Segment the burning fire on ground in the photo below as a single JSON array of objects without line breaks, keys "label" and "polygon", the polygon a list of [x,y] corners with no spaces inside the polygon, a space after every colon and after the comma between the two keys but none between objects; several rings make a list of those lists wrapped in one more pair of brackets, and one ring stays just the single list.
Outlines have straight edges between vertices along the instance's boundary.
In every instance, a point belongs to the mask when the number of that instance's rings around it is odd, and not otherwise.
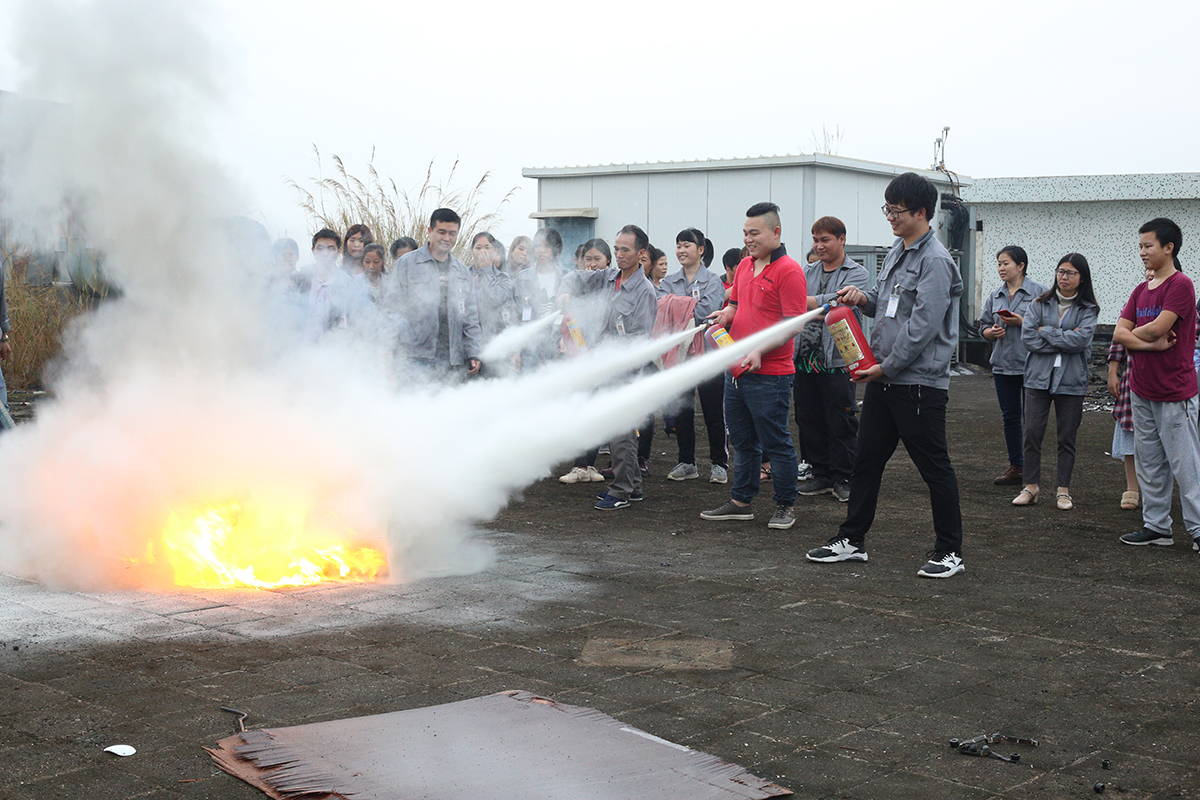
[{"label": "burning fire on ground", "polygon": [[167,566],[176,585],[198,588],[252,588],[266,589],[312,585],[325,581],[369,582],[387,575],[386,551],[349,531],[313,530],[305,512],[268,512],[232,502],[226,504],[171,515],[158,540],[150,543],[145,559],[130,559],[131,563]]}]

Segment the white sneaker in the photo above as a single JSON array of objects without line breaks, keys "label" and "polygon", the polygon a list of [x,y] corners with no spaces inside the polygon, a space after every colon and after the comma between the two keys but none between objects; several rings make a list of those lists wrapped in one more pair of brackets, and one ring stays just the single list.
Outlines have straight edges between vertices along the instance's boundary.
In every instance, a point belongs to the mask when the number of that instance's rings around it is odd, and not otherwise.
[{"label": "white sneaker", "polygon": [[560,482],[566,484],[573,484],[581,482],[588,482],[592,480],[586,468],[574,467],[566,474],[559,478]]},{"label": "white sneaker", "polygon": [[606,480],[594,466],[589,465],[586,469],[587,479],[592,482],[602,482]]}]

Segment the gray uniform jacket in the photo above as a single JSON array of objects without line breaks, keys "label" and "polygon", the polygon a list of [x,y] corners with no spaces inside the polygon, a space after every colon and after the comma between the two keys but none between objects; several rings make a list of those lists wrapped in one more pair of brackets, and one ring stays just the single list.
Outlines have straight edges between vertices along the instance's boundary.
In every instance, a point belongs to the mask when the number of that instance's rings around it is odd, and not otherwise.
[{"label": "gray uniform jacket", "polygon": [[697,302],[694,312],[694,318],[698,323],[703,321],[707,316],[723,307],[725,300],[723,287],[720,277],[701,265],[694,279],[689,283],[683,269],[663,277],[659,289],[659,295],[692,296]]},{"label": "gray uniform jacket", "polygon": [[[1046,291],[1046,287],[1026,276],[1022,284],[1011,298],[1004,284],[986,298],[981,314],[979,330],[981,335],[983,330],[995,324],[1004,325],[1004,321],[994,313],[999,310],[1007,310],[1024,318],[1031,302],[1038,296]],[[1011,375],[1023,375],[1028,353],[1019,329],[1009,328],[1004,337],[994,341],[990,361],[994,374]]]},{"label": "gray uniform jacket", "polygon": [[[1035,301],[1029,305],[1021,330],[1023,341],[1029,353],[1026,365],[1024,383],[1025,388],[1045,390],[1052,394],[1075,395],[1086,395],[1088,384],[1088,369],[1093,337],[1098,318],[1098,307],[1077,298],[1060,322],[1057,300],[1052,298],[1044,302]],[[1062,365],[1054,366],[1060,359]]]},{"label": "gray uniform jacket", "polygon": [[471,270],[474,283],[479,314],[482,339],[485,343],[509,326],[517,323],[520,319],[513,277],[502,272],[493,266],[482,270],[477,268]]},{"label": "gray uniform jacket", "polygon": [[[805,266],[806,284],[811,297],[815,297],[818,307],[835,299],[837,291],[846,286],[855,286],[866,291],[871,282],[870,274],[864,266],[845,255],[843,262],[828,276],[824,292],[819,291],[822,281],[826,280],[823,262],[819,261]],[[818,324],[821,332],[821,344],[825,366],[845,369],[845,363],[834,343],[831,334],[821,320]],[[861,324],[861,311],[856,307],[854,311]]]},{"label": "gray uniform jacket", "polygon": [[573,296],[601,293],[607,300],[604,309],[603,323],[600,327],[602,339],[637,337],[648,337],[652,335],[657,312],[657,291],[642,269],[635,270],[630,277],[616,290],[616,281],[621,272],[616,267],[588,272],[577,271],[568,274],[561,283],[562,291]]},{"label": "gray uniform jacket", "polygon": [[[432,360],[436,357],[439,324],[440,288],[440,270],[428,247],[424,246],[401,257],[388,275],[389,284],[382,300],[387,310],[388,324],[398,347],[410,357]],[[451,366],[464,365],[468,359],[479,359],[481,350],[481,332],[474,286],[468,269],[455,256],[449,255],[447,313]]]},{"label": "gray uniform jacket", "polygon": [[[958,267],[931,229],[907,248],[899,237],[885,258],[877,283],[868,292],[864,312],[875,319],[870,339],[871,348],[884,373],[883,381],[891,384],[920,385],[948,389],[950,361],[958,340],[957,307],[964,286]],[[887,314],[893,297],[898,298],[894,314]]]}]

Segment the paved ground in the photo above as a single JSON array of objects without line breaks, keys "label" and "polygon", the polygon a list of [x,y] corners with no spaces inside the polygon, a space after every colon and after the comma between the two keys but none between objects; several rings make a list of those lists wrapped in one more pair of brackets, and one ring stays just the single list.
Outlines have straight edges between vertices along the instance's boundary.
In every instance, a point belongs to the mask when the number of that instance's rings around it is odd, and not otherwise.
[{"label": "paved ground", "polygon": [[[1010,507],[1011,491],[990,485],[1004,464],[999,413],[986,377],[962,377],[951,386],[952,454],[959,472],[966,525],[966,575],[943,582],[915,578],[931,540],[927,495],[902,452],[889,468],[868,564],[816,565],[802,554],[832,534],[845,511],[830,497],[802,498],[798,525],[786,533],[768,531],[765,513],[754,523],[704,523],[696,514],[726,496],[707,482],[667,483],[675,442],[661,438],[643,504],[608,514],[590,511],[592,486],[564,486],[551,479],[533,486],[482,534],[498,549],[497,565],[482,575],[397,585],[339,586],[291,591],[68,594],[0,574],[0,798],[262,798],[256,791],[214,768],[201,748],[235,730],[221,704],[246,709],[248,727],[282,726],[431,705],[517,687],[598,709],[651,732],[734,761],[809,798],[1058,798],[1091,796],[1096,780],[1126,799],[1200,796],[1196,698],[1200,677],[1197,581],[1200,559],[1183,541],[1172,548],[1124,548],[1115,537],[1140,525],[1136,513],[1118,510],[1122,471],[1106,454],[1113,424],[1106,413],[1085,413],[1075,484],[1076,511]],[[994,731],[1040,739],[1039,748],[999,745],[1000,752],[1021,752],[1019,766],[951,753],[946,741]],[[101,751],[115,742],[135,745],[138,754],[122,760]]]}]

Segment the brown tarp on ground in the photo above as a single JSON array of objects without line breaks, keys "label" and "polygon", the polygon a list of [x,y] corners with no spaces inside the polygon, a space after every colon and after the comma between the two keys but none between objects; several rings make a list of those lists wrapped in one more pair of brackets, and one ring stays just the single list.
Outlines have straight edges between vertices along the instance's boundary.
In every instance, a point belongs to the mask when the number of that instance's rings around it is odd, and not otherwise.
[{"label": "brown tarp on ground", "polygon": [[261,789],[276,800],[343,798],[350,800],[558,800],[724,800],[768,798],[792,793],[712,756],[654,737],[593,709],[562,704],[522,691],[509,691],[444,705],[294,727],[244,732],[222,740],[209,752],[222,769]]}]

